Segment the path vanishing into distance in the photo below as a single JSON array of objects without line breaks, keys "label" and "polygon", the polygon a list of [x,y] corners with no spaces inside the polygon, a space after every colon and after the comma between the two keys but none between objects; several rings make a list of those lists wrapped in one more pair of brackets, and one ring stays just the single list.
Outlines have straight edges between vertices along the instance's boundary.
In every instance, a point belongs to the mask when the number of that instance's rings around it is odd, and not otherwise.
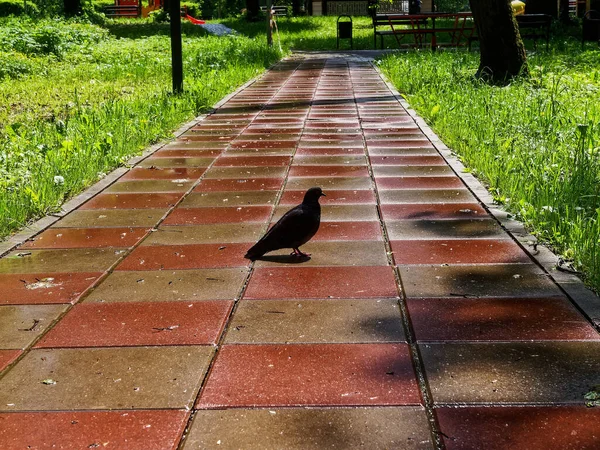
[{"label": "path vanishing into distance", "polygon": [[[364,57],[353,55],[305,53],[284,60],[220,104],[214,112],[195,121],[178,139],[144,154],[131,169],[119,169],[99,186],[65,206],[69,212],[45,219],[37,229],[51,225],[0,258],[0,449],[350,449],[397,449],[576,450],[600,448],[600,407],[586,407],[585,394],[600,389],[600,336],[593,322],[600,317],[600,302],[570,274],[546,269],[553,256],[525,243],[522,227],[488,204],[489,194],[472,176],[461,172],[459,162]],[[273,252],[253,264],[242,256],[283,213],[300,202],[308,187],[323,188],[321,229],[302,250],[312,254],[310,261],[290,256],[290,249]]]}]

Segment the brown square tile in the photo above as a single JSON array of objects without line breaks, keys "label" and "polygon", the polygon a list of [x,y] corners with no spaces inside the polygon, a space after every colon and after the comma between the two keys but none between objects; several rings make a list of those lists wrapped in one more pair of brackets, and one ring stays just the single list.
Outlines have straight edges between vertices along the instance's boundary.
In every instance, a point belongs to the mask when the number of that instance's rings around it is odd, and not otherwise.
[{"label": "brown square tile", "polygon": [[195,208],[177,208],[164,220],[163,225],[194,225],[207,224],[253,222],[265,223],[269,220],[272,210],[272,206],[238,206],[236,207],[217,207]]},{"label": "brown square tile", "polygon": [[490,218],[487,212],[477,203],[449,203],[445,204],[441,203],[436,204],[426,203],[415,203],[411,204],[384,204],[380,206],[381,213],[385,221],[410,219],[417,220],[464,219]]},{"label": "brown square tile", "polygon": [[300,145],[297,150],[295,154],[298,155],[323,156],[353,155],[364,155],[364,150],[362,146],[352,147],[326,147],[322,148],[314,147],[303,147]]},{"label": "brown square tile", "polygon": [[153,167],[154,166],[148,168],[140,167],[134,167],[120,179],[123,180],[182,180],[191,181],[196,180],[202,176],[206,169],[204,168],[167,168]]},{"label": "brown square tile", "polygon": [[195,301],[218,300],[231,300],[237,298],[240,292],[248,273],[248,268],[235,268],[233,269],[209,269],[187,270],[139,271],[129,272],[121,271],[113,272],[85,299],[84,303],[93,302],[97,303],[110,302],[134,302]]},{"label": "brown square tile", "polygon": [[289,174],[290,177],[367,177],[369,176],[366,166],[360,166],[356,165],[348,166],[336,165],[338,166],[329,165],[331,166],[291,166]]},{"label": "brown square tile", "polygon": [[457,189],[464,188],[464,185],[459,177],[441,176],[435,177],[380,177],[376,178],[376,182],[378,190],[403,189]]},{"label": "brown square tile", "polygon": [[395,264],[499,264],[526,263],[531,261],[528,255],[513,241],[509,239],[439,239],[435,240],[394,240],[390,242]]},{"label": "brown square tile", "polygon": [[[439,152],[433,147],[404,147],[400,148],[382,147],[374,147],[370,146],[368,150],[369,155],[384,156],[386,155],[391,156],[439,156]],[[386,167],[384,166],[377,166],[380,167]]]},{"label": "brown square tile", "polygon": [[190,194],[183,200],[179,206],[183,208],[210,207],[257,206],[258,205],[274,205],[278,191],[274,190],[270,191],[254,191],[204,192],[194,192]]},{"label": "brown square tile", "polygon": [[107,188],[102,192],[107,193],[127,193],[131,194],[138,193],[144,194],[149,193],[178,193],[182,194],[186,192],[192,187],[195,182],[194,180],[182,179],[175,179],[171,180],[132,180],[118,181]]},{"label": "brown square tile", "polygon": [[415,166],[443,165],[447,165],[445,161],[441,156],[429,155],[425,155],[421,156],[417,155],[390,155],[386,156],[376,155],[371,155],[370,158],[372,166],[381,165]]},{"label": "brown square tile", "polygon": [[36,344],[36,348],[79,347],[108,347],[178,345],[215,345],[233,305],[233,301],[203,301],[201,302],[177,302],[173,303],[157,302],[135,302],[99,304],[91,303],[76,305],[41,341]]},{"label": "brown square tile", "polygon": [[[0,350],[0,373],[11,364],[15,360],[19,357],[22,351],[18,350]],[[0,438],[2,437],[2,431],[0,431]],[[0,424],[3,422],[0,418]],[[0,430],[3,428],[0,426]]]},{"label": "brown square tile", "polygon": [[175,205],[182,195],[178,193],[171,193],[155,194],[151,193],[141,194],[107,194],[101,193],[78,208],[81,209],[130,209],[155,208],[166,209]]},{"label": "brown square tile", "polygon": [[286,186],[286,190],[298,190],[305,191],[315,186],[319,186],[326,192],[333,190],[372,190],[373,186],[369,177],[289,177]]},{"label": "brown square tile", "polygon": [[[363,221],[378,221],[378,216],[376,206],[368,204],[358,204],[354,205],[344,204],[342,205],[322,205],[321,210],[321,222]],[[285,205],[287,206],[278,206],[275,211],[272,221],[275,222],[289,210],[291,206]]]},{"label": "brown square tile", "polygon": [[389,238],[392,240],[405,239],[436,239],[459,238],[508,238],[507,234],[498,224],[495,220],[487,219],[479,219],[433,220],[387,220],[385,223]]},{"label": "brown square tile", "polygon": [[379,195],[381,204],[416,203],[475,203],[476,200],[469,190],[465,189],[411,189],[407,190],[386,190],[380,191]]},{"label": "brown square tile", "polygon": [[208,170],[205,175],[206,179],[221,179],[225,178],[236,179],[267,178],[281,178],[286,174],[287,167],[258,166],[260,167],[213,167]]},{"label": "brown square tile", "polygon": [[448,165],[429,165],[425,166],[395,165],[383,165],[381,166],[372,166],[373,173],[376,178],[381,177],[425,177],[442,176],[444,177],[456,175]]},{"label": "brown square tile", "polygon": [[229,156],[225,154],[217,159],[214,165],[216,167],[220,166],[225,167],[240,167],[275,166],[289,166],[292,157],[286,156]]},{"label": "brown square tile", "polygon": [[353,449],[364,447],[375,450],[380,449],[400,448],[406,450],[433,449],[428,424],[424,410],[418,407],[371,407],[367,408],[320,408],[250,409],[210,410],[197,411],[190,433],[186,440],[184,449],[188,450],[197,448],[231,450],[245,448],[251,441],[256,448],[270,449],[279,448],[291,450],[320,450],[326,448],[336,448]]},{"label": "brown square tile", "polygon": [[303,300],[299,301],[283,300],[266,300],[244,301],[240,303],[230,325],[226,339],[227,343],[356,343],[381,342],[404,342],[405,338],[402,326],[401,313],[396,299],[351,300],[343,299],[338,300],[329,299],[325,300]]},{"label": "brown square tile", "polygon": [[53,273],[48,272],[33,274],[0,274],[0,290],[2,294],[0,298],[0,304],[4,305],[17,304],[48,304],[75,303],[83,292],[93,285],[101,276],[102,272],[60,273]]},{"label": "brown square tile", "polygon": [[193,269],[208,268],[247,267],[250,262],[243,256],[252,244],[248,243],[237,243],[217,244],[205,244],[167,245],[145,246],[138,247],[116,267],[118,271],[136,271]]},{"label": "brown square tile", "polygon": [[211,346],[165,346],[159,347],[72,349],[33,349],[0,380],[0,411],[121,409],[182,409],[190,407],[197,393],[214,351]]},{"label": "brown square tile", "polygon": [[406,344],[324,344],[274,345],[223,345],[197,403],[198,408],[265,406],[302,406],[367,405],[418,405],[421,401],[409,349]]},{"label": "brown square tile", "polygon": [[20,305],[18,306],[0,306],[0,349],[25,349],[36,339],[45,332],[48,327],[66,310],[67,305]]},{"label": "brown square tile", "polygon": [[0,274],[34,274],[54,272],[58,273],[67,272],[103,272],[109,268],[120,258],[124,249],[102,248],[100,249],[63,249],[31,250],[13,251],[0,260]]},{"label": "brown square tile", "polygon": [[[322,205],[345,204],[375,204],[376,200],[373,191],[367,190],[329,190],[325,192],[326,196],[320,199]],[[280,200],[280,205],[296,205],[301,203],[306,191],[302,190],[287,190],[286,188]]]},{"label": "brown square tile", "polygon": [[192,168],[204,168],[209,166],[216,159],[211,157],[157,157],[150,157],[137,164],[138,167],[151,168],[151,167],[164,168],[177,168],[181,167]]},{"label": "brown square tile", "polygon": [[242,178],[238,179],[203,179],[200,183],[194,190],[194,192],[229,191],[273,191],[279,190],[283,184],[283,178]]},{"label": "brown square tile", "polygon": [[321,223],[319,230],[313,238],[314,241],[364,241],[379,241],[383,240],[381,228],[379,222],[371,221],[364,221],[354,222],[349,221],[345,222],[325,222]]},{"label": "brown square tile", "polygon": [[109,448],[133,450],[175,450],[183,432],[189,415],[188,411],[174,410],[129,410],[125,411],[39,412],[9,413],[0,414],[0,441],[6,445],[5,449],[42,449],[51,448],[70,449]]},{"label": "brown square tile", "polygon": [[[388,263],[386,251],[383,241],[310,241],[301,247],[301,251],[313,255],[309,258],[302,258],[302,267],[317,266],[386,266]],[[277,266],[283,264],[298,264],[299,260],[297,256],[290,255],[290,249],[282,249],[270,252],[255,262],[255,267],[268,267]]]},{"label": "brown square tile", "polygon": [[425,368],[426,376],[435,404],[470,403],[575,403],[584,404],[584,396],[600,379],[600,341],[590,342],[517,343],[425,344],[419,345]]},{"label": "brown square tile", "polygon": [[214,149],[210,150],[196,149],[175,149],[168,146],[167,145],[153,154],[154,158],[162,157],[172,158],[191,157],[215,157],[219,156],[222,152],[222,150]]},{"label": "brown square tile", "polygon": [[244,299],[269,299],[350,298],[382,298],[397,297],[398,293],[392,269],[385,266],[357,267],[347,266],[349,267],[284,267],[258,268],[254,271],[244,295]]},{"label": "brown square tile", "polygon": [[144,241],[142,245],[178,245],[208,243],[228,243],[243,242],[245,243],[257,241],[265,230],[265,225],[258,223],[230,223],[226,224],[219,224],[180,226],[167,226],[161,227]]},{"label": "brown square tile", "polygon": [[494,265],[470,265],[448,266],[441,265],[429,266],[421,265],[401,266],[398,269],[406,297],[520,297],[544,297],[561,295],[561,292],[542,270],[533,264],[498,264]]},{"label": "brown square tile", "polygon": [[492,341],[565,340],[600,340],[600,336],[578,311],[564,298],[518,299],[496,299],[492,298],[484,299],[461,298],[445,299],[422,299],[412,298],[407,300],[409,312],[417,340],[422,341]]},{"label": "brown square tile", "polygon": [[46,248],[76,248],[131,247],[141,240],[150,230],[146,228],[122,228],[50,228],[23,244],[20,249]]},{"label": "brown square tile", "polygon": [[350,155],[297,155],[294,157],[293,164],[297,166],[312,165],[322,166],[343,165],[353,165],[366,166],[367,162],[364,154],[353,155],[349,154]]},{"label": "brown square tile", "polygon": [[441,428],[443,441],[447,450],[466,450],[475,449],[498,450],[546,450],[551,448],[565,450],[597,450],[600,437],[600,409],[581,406],[524,406],[522,407],[488,407],[440,408],[435,411]]},{"label": "brown square tile", "polygon": [[167,212],[167,208],[163,209],[139,209],[127,210],[123,209],[107,210],[75,210],[60,220],[56,225],[65,228],[119,227],[154,227]]}]

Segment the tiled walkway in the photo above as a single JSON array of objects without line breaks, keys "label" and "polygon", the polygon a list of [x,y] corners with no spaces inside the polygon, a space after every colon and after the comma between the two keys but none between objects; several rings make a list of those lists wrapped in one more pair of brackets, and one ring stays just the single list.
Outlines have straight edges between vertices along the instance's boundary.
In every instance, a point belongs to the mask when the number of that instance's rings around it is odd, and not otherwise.
[{"label": "tiled walkway", "polygon": [[[0,405],[0,446],[3,450],[52,448],[161,449],[348,449],[600,449],[600,409],[584,407],[584,394],[600,383],[600,342],[598,333],[572,303],[487,212],[446,163],[369,63],[355,58],[299,57],[282,62],[175,141],[148,157],[111,186],[0,261]],[[311,261],[299,263],[282,250],[252,264],[242,257],[251,244],[311,186],[321,186],[325,192],[321,231],[302,249],[313,254]]]}]

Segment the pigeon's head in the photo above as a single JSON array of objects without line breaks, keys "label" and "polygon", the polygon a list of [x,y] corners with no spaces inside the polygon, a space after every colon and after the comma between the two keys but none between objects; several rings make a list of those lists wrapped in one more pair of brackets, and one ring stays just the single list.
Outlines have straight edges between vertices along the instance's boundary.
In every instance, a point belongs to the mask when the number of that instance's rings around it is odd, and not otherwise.
[{"label": "pigeon's head", "polygon": [[320,187],[314,187],[309,189],[306,193],[304,197],[303,203],[313,203],[317,202],[318,204],[318,201],[321,196],[325,196],[325,195]]}]

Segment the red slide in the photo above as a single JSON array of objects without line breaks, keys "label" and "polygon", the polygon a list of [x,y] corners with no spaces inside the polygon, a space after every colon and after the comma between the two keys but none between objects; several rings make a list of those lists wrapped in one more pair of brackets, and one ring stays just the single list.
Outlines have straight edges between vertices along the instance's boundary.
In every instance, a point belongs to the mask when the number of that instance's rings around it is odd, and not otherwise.
[{"label": "red slide", "polygon": [[186,13],[185,18],[195,25],[201,25],[205,24],[205,21],[197,19],[193,17]]}]

